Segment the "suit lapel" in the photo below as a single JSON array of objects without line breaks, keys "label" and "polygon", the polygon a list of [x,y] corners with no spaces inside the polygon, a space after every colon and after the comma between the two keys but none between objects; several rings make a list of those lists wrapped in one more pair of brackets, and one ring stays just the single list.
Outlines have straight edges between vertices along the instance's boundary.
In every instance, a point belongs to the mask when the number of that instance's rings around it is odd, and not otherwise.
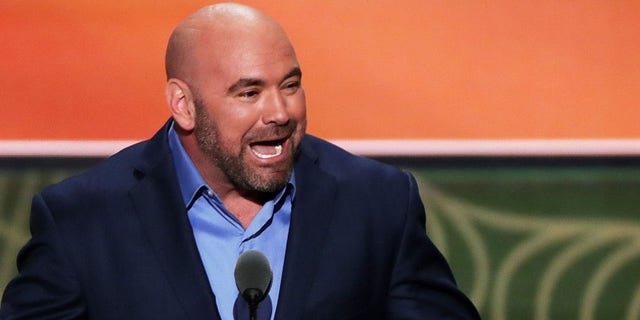
[{"label": "suit lapel", "polygon": [[296,194],[293,206],[282,280],[275,319],[302,319],[307,295],[313,283],[321,257],[319,253],[321,252],[325,242],[325,238],[333,215],[333,207],[336,185],[335,179],[320,169],[315,162],[316,158],[311,150],[305,150],[305,144],[295,166],[296,174]]},{"label": "suit lapel", "polygon": [[201,261],[188,219],[186,210],[180,196],[179,187],[169,151],[165,126],[148,144],[145,150],[145,161],[136,170],[135,175],[139,178],[139,182],[130,192],[130,197],[148,238],[157,257],[159,265],[163,270],[176,295],[190,319],[219,319],[214,297],[209,285],[205,271]]},{"label": "suit lapel", "polygon": [[[134,173],[139,180],[138,184],[130,191],[130,197],[159,263],[189,319],[220,319],[213,294],[200,258],[180,192],[167,141],[167,124],[148,144],[144,152],[144,160],[136,169]],[[289,320],[302,318],[307,295],[313,283],[321,257],[318,253],[322,251],[328,229],[332,219],[336,182],[334,178],[320,169],[316,164],[317,158],[312,150],[303,144],[302,151],[296,162],[296,194],[293,206],[279,299],[275,319]]]}]

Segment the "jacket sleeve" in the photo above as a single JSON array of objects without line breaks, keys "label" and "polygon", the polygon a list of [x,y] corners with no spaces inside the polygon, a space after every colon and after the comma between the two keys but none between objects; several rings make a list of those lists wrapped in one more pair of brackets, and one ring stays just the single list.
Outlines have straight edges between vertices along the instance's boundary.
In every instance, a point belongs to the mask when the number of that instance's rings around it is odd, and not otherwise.
[{"label": "jacket sleeve", "polygon": [[442,255],[427,236],[425,228],[425,213],[423,204],[420,198],[416,182],[413,176],[407,172],[409,187],[409,192],[405,217],[403,235],[399,245],[391,281],[388,319],[440,319],[480,319],[478,312],[471,302],[457,287],[450,268]]},{"label": "jacket sleeve", "polygon": [[79,284],[74,277],[71,264],[65,256],[62,240],[58,232],[51,212],[42,196],[38,194],[33,197],[30,225],[32,237],[19,253],[17,261],[19,274],[7,285],[2,300],[0,311],[0,319],[86,319],[86,313]]}]

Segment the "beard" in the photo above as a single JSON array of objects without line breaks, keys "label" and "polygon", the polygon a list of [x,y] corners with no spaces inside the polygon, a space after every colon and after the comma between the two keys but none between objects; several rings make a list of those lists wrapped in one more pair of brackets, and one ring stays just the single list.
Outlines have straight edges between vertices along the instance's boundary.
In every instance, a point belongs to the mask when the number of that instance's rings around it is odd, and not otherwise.
[{"label": "beard", "polygon": [[[225,174],[228,179],[237,187],[245,191],[271,194],[279,192],[288,182],[291,176],[294,158],[299,148],[301,138],[292,134],[297,126],[297,122],[292,120],[285,126],[276,126],[260,132],[249,131],[243,135],[239,152],[234,152],[232,148],[224,145],[220,130],[216,124],[212,121],[204,103],[201,99],[195,99],[195,121],[194,134],[199,147],[210,161]],[[245,141],[273,134],[281,134],[287,132],[291,137],[289,142],[288,153],[284,160],[274,166],[264,167],[253,165],[246,160],[253,155],[247,153],[248,148],[245,147]]]}]

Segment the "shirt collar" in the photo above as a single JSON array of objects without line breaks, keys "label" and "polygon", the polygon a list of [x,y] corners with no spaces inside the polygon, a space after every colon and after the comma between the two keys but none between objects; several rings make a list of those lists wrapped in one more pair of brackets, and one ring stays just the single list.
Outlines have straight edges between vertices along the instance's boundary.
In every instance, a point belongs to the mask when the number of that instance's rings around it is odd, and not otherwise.
[{"label": "shirt collar", "polygon": [[[186,208],[189,209],[193,203],[200,195],[203,190],[207,191],[209,190],[213,191],[206,183],[198,171],[182,145],[174,128],[175,122],[172,121],[169,129],[168,140],[175,167],[183,201]],[[292,202],[295,197],[295,171],[292,169],[291,175],[286,187],[273,198],[277,208],[282,203],[282,199],[288,194],[290,194]],[[217,195],[213,197],[219,202]]]}]

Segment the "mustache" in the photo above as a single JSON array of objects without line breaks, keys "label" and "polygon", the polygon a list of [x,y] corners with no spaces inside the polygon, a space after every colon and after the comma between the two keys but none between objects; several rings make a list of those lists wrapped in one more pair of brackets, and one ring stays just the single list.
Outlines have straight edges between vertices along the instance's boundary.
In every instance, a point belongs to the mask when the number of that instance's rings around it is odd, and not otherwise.
[{"label": "mustache", "polygon": [[291,136],[295,131],[298,125],[298,122],[294,120],[289,120],[285,125],[270,124],[265,127],[253,129],[247,132],[243,137],[243,141],[253,142],[257,141],[278,140],[287,138]]}]

